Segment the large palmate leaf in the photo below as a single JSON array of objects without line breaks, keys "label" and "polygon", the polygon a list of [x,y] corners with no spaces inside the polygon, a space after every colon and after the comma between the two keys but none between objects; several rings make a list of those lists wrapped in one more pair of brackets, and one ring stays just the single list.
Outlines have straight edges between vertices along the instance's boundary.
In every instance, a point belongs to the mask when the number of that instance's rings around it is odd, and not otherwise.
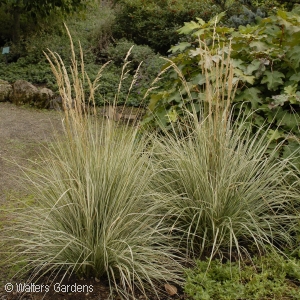
[{"label": "large palmate leaf", "polygon": [[299,73],[293,74],[290,78],[290,80],[294,81],[298,83],[300,80],[300,71]]},{"label": "large palmate leaf", "polygon": [[269,90],[275,90],[279,87],[277,86],[283,85],[284,82],[283,82],[282,78],[285,78],[285,75],[282,73],[278,71],[272,71],[274,72],[268,71],[266,71],[265,70],[263,79],[261,81],[262,85],[263,83],[267,83],[267,86]]},{"label": "large palmate leaf", "polygon": [[252,63],[248,65],[245,73],[247,75],[253,75],[251,74],[255,71],[258,71],[260,69],[261,65],[261,61],[259,60],[255,60],[251,62]]},{"label": "large palmate leaf", "polygon": [[293,68],[298,68],[300,64],[300,46],[296,46],[292,48],[287,52],[286,56],[287,54],[287,56],[290,60],[292,64]]},{"label": "large palmate leaf", "polygon": [[181,34],[190,34],[193,30],[201,28],[201,24],[198,23],[194,21],[190,21],[192,22],[187,22],[183,23],[186,24],[178,30],[178,33]]},{"label": "large palmate leaf", "polygon": [[169,51],[170,52],[174,53],[178,51],[181,52],[185,50],[187,48],[191,46],[191,44],[187,42],[181,42],[183,43],[179,43],[178,45],[172,47]]},{"label": "large palmate leaf", "polygon": [[256,51],[264,51],[268,49],[268,44],[265,43],[261,41],[254,41],[252,42],[248,45],[252,48],[255,48]]},{"label": "large palmate leaf", "polygon": [[234,69],[234,72],[237,77],[241,80],[245,82],[249,82],[247,83],[253,84],[255,79],[255,76],[253,76],[245,75],[242,71],[238,69]]},{"label": "large palmate leaf", "polygon": [[259,95],[261,94],[261,91],[257,88],[251,87],[239,93],[240,94],[236,96],[235,101],[240,102],[245,102],[250,101],[251,103],[251,108],[253,109],[257,109],[259,105],[259,103],[262,103],[261,98]]}]

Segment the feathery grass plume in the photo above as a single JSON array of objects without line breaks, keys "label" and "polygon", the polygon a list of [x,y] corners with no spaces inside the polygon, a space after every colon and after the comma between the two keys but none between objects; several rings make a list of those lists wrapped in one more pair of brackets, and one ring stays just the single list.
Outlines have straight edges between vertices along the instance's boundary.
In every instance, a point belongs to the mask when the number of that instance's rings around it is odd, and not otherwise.
[{"label": "feathery grass plume", "polygon": [[[86,113],[84,108],[85,100],[82,80],[88,78],[84,71],[83,55],[81,55],[81,73],[76,60],[71,37],[72,52],[71,80],[63,62],[57,54],[50,52],[49,60],[57,80],[65,109],[66,129],[62,138],[57,137],[55,145],[47,150],[42,164],[33,170],[26,170],[25,174],[30,193],[34,194],[36,203],[18,216],[13,225],[14,234],[9,231],[8,241],[13,241],[12,254],[16,263],[21,256],[27,263],[26,268],[32,271],[29,281],[34,281],[49,273],[57,274],[62,271],[64,277],[74,274],[108,279],[112,296],[115,292],[124,298],[135,298],[142,292],[146,297],[149,290],[158,296],[160,284],[168,282],[180,282],[181,268],[168,237],[168,228],[163,225],[161,211],[161,201],[154,200],[162,196],[151,189],[152,178],[156,175],[149,162],[152,149],[145,150],[147,137],[137,137],[138,129],[119,125],[107,120],[100,120]],[[90,99],[93,104],[93,95],[97,82],[90,83]],[[100,71],[96,81],[101,77]]]},{"label": "feathery grass plume", "polygon": [[[175,233],[182,237],[180,247],[190,256],[207,255],[211,258],[217,254],[240,259],[245,255],[249,255],[253,246],[259,251],[264,251],[270,246],[278,249],[282,246],[291,245],[292,239],[290,233],[297,224],[297,218],[294,207],[297,196],[294,190],[288,183],[288,177],[295,175],[290,167],[291,159],[275,159],[277,148],[267,155],[268,139],[262,126],[254,136],[247,130],[250,119],[242,114],[238,117],[240,122],[233,122],[230,113],[231,100],[236,89],[232,63],[230,59],[230,45],[213,53],[199,40],[200,47],[193,52],[199,56],[199,63],[206,80],[204,102],[200,98],[201,113],[199,117],[195,112],[186,111],[184,123],[173,127],[173,131],[169,132],[163,128],[164,134],[156,143],[156,152],[157,168],[162,171],[156,177],[156,190],[172,196],[170,201],[165,202],[166,211],[168,212],[170,225]],[[179,69],[173,66],[185,85],[184,78]]]}]

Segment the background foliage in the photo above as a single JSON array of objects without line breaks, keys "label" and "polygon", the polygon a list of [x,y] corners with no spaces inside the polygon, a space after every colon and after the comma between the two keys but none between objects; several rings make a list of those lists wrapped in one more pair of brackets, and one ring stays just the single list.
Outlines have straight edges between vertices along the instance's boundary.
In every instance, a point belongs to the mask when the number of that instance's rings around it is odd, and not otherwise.
[{"label": "background foliage", "polygon": [[[295,113],[299,112],[300,91],[298,83],[300,79],[300,55],[298,43],[300,36],[300,11],[298,6],[291,12],[279,10],[276,14],[260,20],[257,25],[241,26],[237,29],[220,25],[214,26],[215,22],[214,18],[207,22],[201,19],[197,21],[187,22],[178,32],[184,36],[185,41],[171,48],[172,57],[170,62],[166,64],[165,68],[169,67],[171,63],[175,63],[178,67],[187,81],[189,91],[193,98],[188,100],[188,94],[183,87],[180,76],[171,68],[166,72],[166,76],[163,82],[163,88],[152,93],[149,108],[150,112],[144,122],[150,124],[157,124],[157,118],[153,116],[151,112],[159,112],[161,121],[167,126],[172,125],[167,113],[176,111],[177,116],[182,115],[182,107],[188,102],[194,102],[203,101],[205,96],[201,91],[205,85],[205,79],[199,68],[198,62],[201,51],[198,41],[198,37],[208,45],[214,55],[214,59],[220,59],[221,49],[228,46],[228,40],[230,39],[232,48],[231,55],[234,65],[235,80],[240,81],[234,101],[236,112],[242,107],[246,113],[253,113],[253,122],[255,126],[259,126],[266,122],[273,125],[269,130],[269,138],[274,141],[274,145],[284,138],[288,141],[282,149],[281,155],[287,156],[298,146],[299,116]],[[223,13],[218,16],[218,21],[224,17]]]},{"label": "background foliage", "polygon": [[183,23],[184,21],[188,21],[198,16],[208,19],[218,11],[218,5],[211,5],[210,1],[206,1],[198,0],[194,1],[182,0],[176,0],[170,1],[166,0],[160,1],[149,0],[151,1],[137,0],[121,0],[122,9],[116,14],[116,25],[114,28],[114,33],[116,38],[120,38],[124,37],[132,40],[138,44],[147,44],[157,52],[162,54],[166,54],[171,45],[177,43],[178,39],[178,35],[176,31]]},{"label": "background foliage", "polygon": [[[234,27],[251,23],[255,23],[258,16],[262,17],[274,14],[279,7],[289,8],[288,1],[210,0],[193,1],[181,0],[148,1],[140,0],[88,0],[84,1],[76,0],[72,2],[63,0],[43,2],[42,8],[37,9],[41,1],[1,0],[0,5],[0,46],[10,46],[10,54],[6,56],[0,55],[0,77],[11,82],[21,78],[38,85],[42,84],[56,90],[55,82],[43,55],[43,51],[49,48],[59,53],[66,63],[69,59],[69,49],[66,35],[62,23],[66,22],[73,36],[80,40],[84,51],[87,68],[92,78],[102,64],[111,59],[114,65],[110,74],[102,78],[103,92],[97,93],[97,104],[101,105],[105,102],[111,101],[113,97],[110,91],[115,90],[117,80],[114,75],[121,73],[121,63],[125,56],[127,50],[134,44],[136,45],[132,53],[132,69],[137,66],[140,61],[146,60],[140,69],[141,73],[137,84],[134,88],[127,104],[132,105],[148,104],[142,100],[147,85],[157,74],[159,69],[163,62],[159,62],[158,53],[166,55],[170,47],[179,43],[183,38],[176,30],[181,27],[183,23],[200,17],[207,21],[214,15],[224,10],[227,10],[227,19],[223,18],[221,25],[229,25]],[[20,38],[18,44],[14,40],[13,17],[12,12],[19,9],[20,23]],[[120,95],[120,104],[124,102],[125,96]],[[124,89],[128,87],[124,81]],[[132,71],[127,75],[132,76]]]}]

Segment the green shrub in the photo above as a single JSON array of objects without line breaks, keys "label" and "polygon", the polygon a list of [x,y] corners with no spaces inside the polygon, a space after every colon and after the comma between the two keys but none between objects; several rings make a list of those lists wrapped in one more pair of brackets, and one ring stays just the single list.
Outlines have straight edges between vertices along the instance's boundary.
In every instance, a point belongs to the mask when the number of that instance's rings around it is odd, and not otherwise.
[{"label": "green shrub", "polygon": [[[101,80],[99,83],[99,88],[95,95],[96,95],[96,105],[106,105],[109,103],[111,104],[115,102],[115,94],[119,87],[119,83],[121,75],[122,69],[117,67],[111,64],[107,67],[106,71],[101,78]],[[128,92],[128,88],[129,90],[133,77],[134,76],[127,74],[126,78],[123,79],[121,88],[118,94],[118,100],[116,105],[120,105],[124,104],[127,98]],[[133,99],[133,94],[129,94],[130,99],[128,105]],[[138,101],[134,104],[138,105]]]},{"label": "green shrub", "polygon": [[112,60],[116,66],[122,66],[129,49],[134,45],[134,46],[129,57],[129,58],[131,62],[131,69],[135,70],[137,68],[141,61],[150,60],[154,57],[156,57],[155,53],[154,52],[149,46],[137,45],[132,42],[125,39],[121,39],[116,42],[114,46],[112,43],[109,47],[108,45],[107,49],[103,52],[104,56],[105,54],[106,60]]},{"label": "green shrub", "polygon": [[[127,67],[126,79],[124,79],[118,99],[118,105],[125,104],[131,106],[145,106],[148,104],[143,101],[143,96],[149,87],[150,83],[154,80],[162,66],[163,62],[153,51],[149,46],[140,46],[124,39],[117,41],[115,45],[108,46],[106,50],[102,52],[103,58],[104,56],[106,61],[111,59],[112,63],[103,75],[101,79],[96,103],[99,105],[109,102],[114,102],[115,92],[118,88],[119,80],[122,70],[122,66],[130,48],[133,47],[128,58],[130,62]],[[134,86],[132,87],[130,95],[127,97],[127,92],[129,89],[137,68],[139,70],[137,76]]]},{"label": "green shrub", "polygon": [[[170,61],[164,68],[166,74],[164,83],[159,90],[155,90],[151,95],[149,106],[150,111],[145,122],[157,124],[151,113],[165,111],[164,116],[160,114],[167,126],[171,124],[167,114],[175,111],[177,115],[182,116],[181,108],[184,103],[191,102],[205,101],[202,91],[205,84],[205,79],[199,66],[199,56],[202,48],[198,46],[198,35],[202,42],[206,43],[212,53],[214,60],[219,60],[221,51],[227,51],[228,42],[231,38],[231,55],[234,66],[234,81],[240,81],[234,102],[237,115],[241,107],[248,113],[255,112],[252,114],[254,126],[260,126],[266,121],[270,124],[269,131],[269,137],[274,141],[273,145],[286,138],[287,140],[280,151],[280,154],[286,157],[298,147],[298,125],[300,120],[298,115],[299,107],[300,92],[298,83],[300,71],[299,48],[298,43],[300,31],[299,14],[299,8],[296,7],[292,12],[278,11],[276,15],[263,19],[255,26],[240,26],[238,30],[231,28],[215,25],[225,14],[221,14],[207,23],[200,19],[196,22],[188,22],[178,32],[189,37],[188,41],[171,48],[172,56]],[[189,99],[187,91],[182,86],[181,75],[187,81],[189,93],[193,96]],[[181,72],[180,76],[170,66],[174,62]],[[200,64],[205,64],[202,60]]]},{"label": "green shrub", "polygon": [[235,15],[231,16],[227,22],[229,24],[237,28],[242,25],[245,26],[248,24],[255,24],[257,19],[257,18],[261,18],[266,16],[266,13],[264,12],[259,8],[256,9],[256,11],[252,11],[246,7],[244,5],[242,13],[238,14],[240,15]]},{"label": "green shrub", "polygon": [[195,1],[182,0],[166,1],[167,0],[161,1],[128,0],[117,1],[121,4],[121,8],[116,15],[116,21],[114,29],[114,36],[117,38],[127,38],[128,40],[132,40],[139,45],[148,45],[157,52],[165,55],[170,47],[178,42],[178,35],[175,31],[182,25],[184,21],[188,21],[197,16],[199,16],[207,20],[216,13],[219,12],[219,7],[211,2],[213,1],[203,1],[199,0]]},{"label": "green shrub", "polygon": [[190,299],[223,299],[232,300],[237,299],[241,300],[256,299],[299,299],[298,286],[300,283],[300,261],[291,261],[280,256],[267,256],[260,259],[254,258],[251,264],[244,264],[240,265],[237,263],[222,263],[218,260],[208,261],[197,261],[195,268],[186,271],[186,278],[185,291]]},{"label": "green shrub", "polygon": [[[266,17],[276,14],[277,10],[291,10],[294,4],[290,1],[266,0],[234,0],[229,10],[223,6],[222,11],[226,11],[228,19],[223,22],[228,26],[231,26],[237,28],[241,25],[245,26],[248,24],[255,24],[257,20]],[[220,0],[215,2],[222,2],[226,3],[227,1]]]},{"label": "green shrub", "polygon": [[137,0],[121,0],[116,2],[121,4],[116,14],[116,22],[114,28],[114,36],[118,38],[126,38],[133,41],[137,44],[148,45],[157,52],[166,55],[169,48],[173,45],[177,44],[180,39],[176,30],[181,27],[183,23],[199,17],[207,21],[216,14],[226,10],[227,14],[227,19],[222,21],[227,25],[230,24],[237,27],[242,24],[245,25],[255,22],[256,17],[262,17],[273,13],[275,6],[279,7],[278,3],[273,1],[266,1],[262,3],[258,1],[246,1],[242,0],[226,1],[196,0],[198,1],[178,0],[151,1]]}]

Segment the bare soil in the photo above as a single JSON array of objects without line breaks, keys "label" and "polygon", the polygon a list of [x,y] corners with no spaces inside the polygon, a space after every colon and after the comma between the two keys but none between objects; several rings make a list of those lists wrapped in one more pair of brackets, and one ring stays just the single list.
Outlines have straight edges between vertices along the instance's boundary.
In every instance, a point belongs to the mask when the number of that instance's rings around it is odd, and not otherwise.
[{"label": "bare soil", "polygon": [[[14,205],[13,202],[14,197],[24,197],[28,196],[19,179],[22,174],[20,166],[29,168],[33,161],[39,158],[39,154],[42,148],[41,145],[46,145],[52,142],[54,137],[55,132],[62,133],[62,119],[63,115],[60,112],[47,110],[38,110],[33,108],[16,106],[10,103],[4,103],[0,102],[0,250],[1,248],[1,229],[5,224],[5,220],[10,217],[5,210],[6,205]],[[59,275],[52,284],[48,282],[49,278],[45,275],[38,286],[23,286],[27,292],[22,293],[20,284],[25,284],[26,278],[12,279],[13,271],[6,266],[3,257],[0,252],[0,300],[6,300],[25,299],[38,300],[43,299],[47,300],[70,299],[78,300],[99,299],[103,300],[108,299],[109,291],[107,282],[93,278],[85,279],[79,279],[74,277],[66,279],[62,282],[60,286],[54,284],[60,282]],[[162,299],[183,299],[185,295],[181,294],[174,297],[163,296]],[[5,291],[5,284],[12,283],[13,291],[9,293]],[[43,292],[38,291],[42,284],[48,285],[49,291],[45,292],[45,286]],[[154,299],[154,295],[149,295],[148,299]],[[146,299],[142,294],[140,299]],[[83,289],[79,293],[78,289]]]}]

